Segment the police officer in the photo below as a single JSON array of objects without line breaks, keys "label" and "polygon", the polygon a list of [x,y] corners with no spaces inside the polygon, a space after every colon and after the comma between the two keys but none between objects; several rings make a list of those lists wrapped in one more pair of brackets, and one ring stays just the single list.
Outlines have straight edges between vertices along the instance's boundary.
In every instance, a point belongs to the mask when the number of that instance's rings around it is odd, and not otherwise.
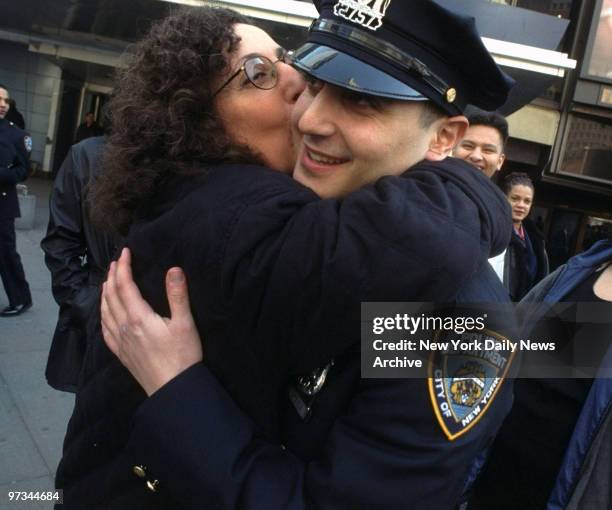
[{"label": "police officer", "polygon": [[[454,509],[477,469],[476,458],[485,451],[511,403],[511,384],[504,382],[486,409],[461,391],[445,388],[442,381],[458,373],[448,372],[439,380],[361,380],[358,347],[317,370],[288,384],[282,403],[283,418],[281,440],[287,448],[266,439],[256,425],[235,405],[204,364],[196,363],[156,391],[138,410],[122,463],[133,461],[134,479],[160,497],[172,496],[183,508],[284,509]],[[431,0],[356,2],[349,0],[328,0],[316,3],[322,15],[312,26],[307,43],[296,51],[294,64],[308,75],[308,86],[293,112],[304,150],[293,175],[326,197],[345,193],[356,184],[375,178],[369,170],[385,168],[388,154],[398,157],[418,127],[400,137],[404,146],[392,145],[399,133],[388,128],[392,119],[400,117],[403,127],[414,118],[408,113],[410,101],[431,101],[449,115],[459,115],[470,101],[492,110],[502,104],[509,87],[485,50],[470,20],[441,9]],[[508,299],[488,264],[484,264],[461,290],[456,300],[466,302],[501,301]],[[452,242],[438,230],[429,234],[451,258],[459,244],[472,242],[464,235]],[[289,321],[294,329],[318,321],[311,312],[321,301],[311,299],[303,320]],[[289,256],[299,271],[312,276],[316,271],[294,251]],[[305,286],[292,286],[282,279],[295,301],[306,294]],[[423,224],[435,215],[438,207],[429,207],[419,219]],[[379,253],[373,251],[364,257],[365,265],[372,264]],[[359,256],[359,249],[342,258],[345,265]],[[347,310],[338,303],[331,307],[338,318]],[[425,258],[411,267],[432,268]],[[369,222],[362,222],[353,232],[364,233]],[[116,321],[129,334],[130,322]],[[318,241],[309,238],[308,255]],[[103,477],[97,473],[89,478],[96,483]],[[406,202],[420,201],[418,196],[409,195]],[[113,476],[126,467],[117,463]],[[494,381],[475,383],[482,389]],[[420,146],[418,155],[422,158],[427,148]],[[380,221],[379,215],[371,214],[371,221]],[[480,80],[481,74],[498,79]],[[284,312],[274,308],[275,318]],[[397,276],[396,266],[387,270]],[[391,295],[385,288],[379,296]]]},{"label": "police officer", "polygon": [[5,317],[18,316],[31,307],[32,303],[31,295],[20,258],[16,250],[15,218],[19,217],[20,213],[16,189],[16,184],[26,179],[29,166],[29,156],[32,146],[31,138],[22,130],[5,118],[10,108],[8,88],[0,84],[0,276],[10,304],[0,312],[0,316]]}]

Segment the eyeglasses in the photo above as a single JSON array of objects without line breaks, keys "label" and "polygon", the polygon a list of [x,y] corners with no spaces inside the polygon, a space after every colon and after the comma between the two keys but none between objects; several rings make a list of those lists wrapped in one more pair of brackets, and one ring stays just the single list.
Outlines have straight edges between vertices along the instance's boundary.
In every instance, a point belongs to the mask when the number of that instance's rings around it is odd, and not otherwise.
[{"label": "eyeglasses", "polygon": [[273,62],[267,57],[258,55],[246,59],[241,67],[234,72],[212,95],[213,98],[220,92],[243,71],[251,84],[260,89],[267,90],[274,88],[277,84],[278,80],[278,72],[276,66],[278,62],[289,64],[292,62],[293,51],[288,51],[283,49],[277,60]]}]

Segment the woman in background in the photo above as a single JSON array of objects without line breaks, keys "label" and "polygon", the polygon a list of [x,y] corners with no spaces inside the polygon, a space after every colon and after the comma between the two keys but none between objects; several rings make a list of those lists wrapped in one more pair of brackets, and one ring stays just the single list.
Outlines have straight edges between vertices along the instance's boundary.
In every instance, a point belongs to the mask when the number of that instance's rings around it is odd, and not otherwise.
[{"label": "woman in background", "polygon": [[545,248],[543,236],[532,221],[528,218],[534,199],[534,186],[532,181],[526,173],[511,173],[504,180],[502,188],[507,197],[512,209],[513,230],[511,240],[505,255],[504,274],[504,285],[508,288],[512,301],[519,301],[528,293],[530,289],[547,275],[549,271],[548,260]]}]

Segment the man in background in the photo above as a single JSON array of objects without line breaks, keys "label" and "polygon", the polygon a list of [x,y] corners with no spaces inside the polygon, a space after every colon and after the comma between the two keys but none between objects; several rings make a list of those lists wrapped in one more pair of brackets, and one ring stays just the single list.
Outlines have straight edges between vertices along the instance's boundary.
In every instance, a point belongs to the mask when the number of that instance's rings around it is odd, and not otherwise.
[{"label": "man in background", "polygon": [[493,178],[501,168],[505,160],[504,148],[508,138],[508,124],[505,118],[496,112],[480,112],[468,116],[469,126],[463,138],[455,148],[453,154],[457,158],[465,160],[480,170],[489,178]]},{"label": "man in background", "polygon": [[86,113],[84,122],[80,124],[77,130],[75,138],[75,143],[78,143],[83,140],[87,138],[99,136],[103,134],[102,130],[96,122],[94,114],[92,111]]},{"label": "man in background", "polygon": [[114,245],[111,236],[97,230],[91,224],[89,216],[90,207],[87,198],[89,184],[99,171],[98,158],[104,145],[104,137],[94,137],[72,146],[56,177],[49,205],[49,222],[46,235],[40,244],[45,254],[45,262],[51,274],[53,295],[60,308],[58,320],[52,342],[45,374],[49,385],[61,391],[75,392],[85,352],[89,318],[95,315],[100,284],[114,252]]},{"label": "man in background", "polygon": [[[458,143],[453,152],[453,156],[466,161],[481,171],[488,177],[492,179],[500,170],[505,160],[504,149],[509,135],[508,124],[503,116],[495,112],[478,112],[468,116],[469,126],[462,140]],[[488,260],[501,281],[504,282],[504,270],[506,249],[500,254]]]}]

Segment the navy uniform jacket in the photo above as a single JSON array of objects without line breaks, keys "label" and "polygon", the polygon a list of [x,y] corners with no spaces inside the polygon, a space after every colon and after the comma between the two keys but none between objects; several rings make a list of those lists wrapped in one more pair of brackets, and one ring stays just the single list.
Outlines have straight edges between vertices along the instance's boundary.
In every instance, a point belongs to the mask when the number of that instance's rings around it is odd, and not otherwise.
[{"label": "navy uniform jacket", "polygon": [[20,213],[16,190],[16,184],[26,179],[29,168],[29,154],[31,150],[31,140],[25,131],[5,119],[0,119],[0,219],[7,219],[20,217]]},{"label": "navy uniform jacket", "polygon": [[[473,474],[472,470],[493,440],[512,403],[512,380],[504,381],[493,403],[479,422],[462,436],[450,441],[442,432],[429,397],[427,380],[360,379],[359,353],[353,352],[337,359],[322,390],[310,404],[313,410],[308,419],[303,420],[286,397],[283,444],[267,441],[254,424],[236,405],[204,364],[197,364],[180,375],[145,401],[137,413],[127,452],[127,461],[147,468],[144,482],[158,480],[158,491],[178,501],[177,508],[197,509],[204,508],[243,510],[367,509],[454,510]],[[457,296],[458,301],[477,302],[508,301],[508,296],[489,265],[485,264]]]},{"label": "navy uniform jacket", "polygon": [[[194,319],[206,342],[207,365],[234,399],[268,437],[282,437],[277,433],[283,419],[279,412],[281,395],[290,377],[309,372],[342,353],[349,353],[360,337],[360,302],[368,300],[452,300],[487,260],[490,252],[499,253],[507,244],[511,228],[507,200],[489,180],[465,162],[452,159],[438,163],[421,162],[401,177],[386,177],[340,200],[322,200],[287,176],[261,168],[235,165],[211,168],[201,181],[191,179],[179,191],[169,189],[131,230],[127,241],[133,252],[134,276],[144,296],[160,314],[168,315],[163,282],[168,267],[181,265],[187,274]],[[130,435],[132,416],[146,395],[98,337],[87,351],[74,411],[64,445],[64,455],[57,472],[57,486],[64,489],[64,508],[76,508],[86,499],[91,508],[174,508],[168,501],[156,495],[154,500],[132,472],[124,450]],[[423,426],[431,426],[432,404],[409,400],[415,415],[423,415]],[[467,436],[463,440],[481,448],[483,436]],[[425,398],[425,393],[401,392],[397,396]],[[375,384],[359,396],[381,388]],[[465,470],[457,474],[463,484]]]}]

